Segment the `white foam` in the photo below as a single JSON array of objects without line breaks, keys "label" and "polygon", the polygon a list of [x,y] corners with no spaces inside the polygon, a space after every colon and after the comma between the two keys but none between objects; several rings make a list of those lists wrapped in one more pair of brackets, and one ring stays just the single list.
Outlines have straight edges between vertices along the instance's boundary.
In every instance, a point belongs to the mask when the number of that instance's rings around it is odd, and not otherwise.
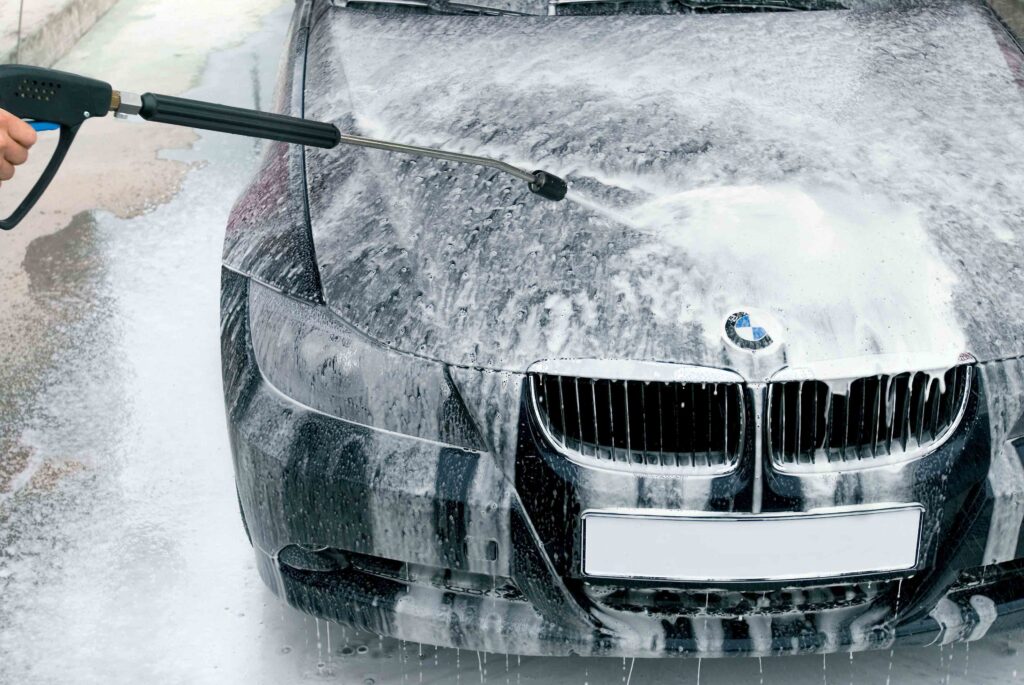
[{"label": "white foam", "polygon": [[929,614],[940,626],[941,631],[935,639],[944,645],[950,644],[958,639],[964,622],[961,608],[957,603],[947,597],[942,597]]},{"label": "white foam", "polygon": [[986,635],[998,616],[998,611],[995,602],[991,599],[982,595],[973,595],[969,600],[972,607],[977,614],[979,620],[966,639],[969,641],[975,641],[981,639]]},{"label": "white foam", "polygon": [[993,508],[984,556],[984,564],[994,564],[1012,560],[1017,556],[1016,552],[1024,515],[1024,470],[1016,449],[1010,442],[1003,442],[1002,449],[994,448],[987,481],[993,492]]},{"label": "white foam", "polygon": [[[931,247],[916,209],[838,187],[780,184],[772,185],[708,187],[661,197],[629,211],[630,223],[668,245],[683,249],[715,277],[704,297],[705,305],[692,313],[714,346],[719,341],[719,318],[729,302],[743,302],[771,311],[785,324],[790,364],[801,365],[837,358],[837,351],[859,353],[879,349],[912,354],[925,341],[929,350],[942,350],[953,361],[966,344],[952,308],[952,291],[957,279]],[[635,252],[637,263],[648,259],[649,244]]]}]

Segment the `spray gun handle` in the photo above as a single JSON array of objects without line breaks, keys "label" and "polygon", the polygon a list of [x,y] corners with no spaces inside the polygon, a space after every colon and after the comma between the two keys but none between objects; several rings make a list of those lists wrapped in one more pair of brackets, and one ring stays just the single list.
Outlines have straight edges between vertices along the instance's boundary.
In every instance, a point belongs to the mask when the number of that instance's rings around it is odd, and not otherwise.
[{"label": "spray gun handle", "polygon": [[110,109],[112,90],[110,85],[101,81],[55,70],[23,65],[0,65],[0,107],[21,118],[29,120],[35,130],[61,130],[58,145],[46,168],[32,189],[10,217],[0,217],[0,230],[9,230],[15,227],[31,210],[50,184],[62,163],[82,123],[91,118],[105,116]]},{"label": "spray gun handle", "polygon": [[90,118],[106,116],[110,108],[112,89],[108,83],[66,72],[24,65],[0,65],[0,107],[23,119],[54,124],[68,128],[77,127]]}]

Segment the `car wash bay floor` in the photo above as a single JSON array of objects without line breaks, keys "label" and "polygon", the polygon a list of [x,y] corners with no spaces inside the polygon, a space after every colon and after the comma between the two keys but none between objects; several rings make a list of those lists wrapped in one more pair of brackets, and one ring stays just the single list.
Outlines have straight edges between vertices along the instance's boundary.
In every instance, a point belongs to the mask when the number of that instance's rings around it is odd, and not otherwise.
[{"label": "car wash bay floor", "polygon": [[[802,684],[807,683],[1009,683],[1024,671],[1020,639],[992,636],[973,644],[861,654],[770,659],[696,660],[542,659],[449,650],[379,638],[310,618],[282,605],[261,584],[238,517],[221,399],[218,336],[219,255],[223,227],[232,201],[258,158],[259,146],[242,139],[202,135],[191,150],[166,154],[192,165],[179,192],[167,202],[135,218],[123,219],[103,211],[78,214],[62,229],[29,242],[23,263],[31,306],[46,314],[28,321],[19,334],[45,353],[28,365],[16,346],[0,351],[0,424],[10,427],[0,445],[0,460],[20,465],[0,482],[0,683],[284,683],[312,680],[351,683],[578,683],[585,685],[612,683]],[[283,7],[240,46],[211,55],[194,95],[239,104],[255,103],[270,88],[289,13]]]}]

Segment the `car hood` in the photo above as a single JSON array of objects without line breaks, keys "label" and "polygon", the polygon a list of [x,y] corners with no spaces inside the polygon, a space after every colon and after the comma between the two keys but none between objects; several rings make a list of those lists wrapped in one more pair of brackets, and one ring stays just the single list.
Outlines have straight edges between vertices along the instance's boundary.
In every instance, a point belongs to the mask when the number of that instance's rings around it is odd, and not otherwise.
[{"label": "car hood", "polygon": [[531,195],[521,183],[490,170],[363,149],[306,151],[312,227],[326,303],[351,325],[390,347],[459,365],[521,371],[541,359],[582,358],[655,360],[739,368],[760,352],[740,352],[724,333],[730,313],[750,312],[776,343],[775,365],[805,366],[868,357],[954,360],[963,351],[985,360],[1024,354],[1024,93],[1019,84],[1019,56],[983,6],[960,3],[898,10],[664,17],[499,17],[387,16],[333,10],[313,28],[307,67],[306,114],[360,134],[496,157],[529,168],[545,168],[571,179],[570,196],[558,204]]}]

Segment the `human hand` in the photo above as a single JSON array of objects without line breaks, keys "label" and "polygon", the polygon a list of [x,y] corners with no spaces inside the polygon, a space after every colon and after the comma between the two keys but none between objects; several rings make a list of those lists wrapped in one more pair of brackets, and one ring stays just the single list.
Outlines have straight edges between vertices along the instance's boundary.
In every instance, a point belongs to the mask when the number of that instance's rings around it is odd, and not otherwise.
[{"label": "human hand", "polygon": [[35,144],[37,137],[36,131],[28,124],[12,114],[0,109],[0,182],[7,181],[13,178],[16,166],[23,164],[27,161],[29,149]]}]

